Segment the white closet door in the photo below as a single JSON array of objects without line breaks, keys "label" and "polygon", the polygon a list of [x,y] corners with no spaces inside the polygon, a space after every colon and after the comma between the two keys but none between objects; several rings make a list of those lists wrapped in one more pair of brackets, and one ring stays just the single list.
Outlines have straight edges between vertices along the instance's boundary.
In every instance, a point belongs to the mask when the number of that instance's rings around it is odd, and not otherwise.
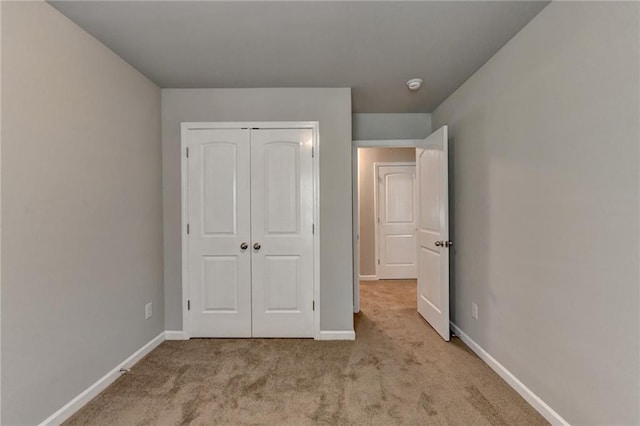
[{"label": "white closet door", "polygon": [[251,248],[241,249],[242,243],[250,244],[250,130],[234,129],[194,129],[188,131],[188,200],[189,233],[188,237],[190,301],[189,319],[191,337],[251,337]]},{"label": "white closet door", "polygon": [[253,329],[252,336],[257,337],[313,337],[313,191],[312,154],[313,134],[311,129],[258,129],[251,132],[252,281]]},{"label": "white closet door", "polygon": [[416,247],[415,234],[416,230],[415,207],[415,166],[403,165],[377,166],[378,194],[378,215],[379,263],[378,274],[380,279],[416,279]]}]

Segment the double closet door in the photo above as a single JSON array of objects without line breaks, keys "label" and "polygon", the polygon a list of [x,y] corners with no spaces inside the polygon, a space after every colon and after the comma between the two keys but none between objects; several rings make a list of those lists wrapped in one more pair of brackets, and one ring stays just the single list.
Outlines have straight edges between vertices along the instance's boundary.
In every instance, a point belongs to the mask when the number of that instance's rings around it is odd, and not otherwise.
[{"label": "double closet door", "polygon": [[185,130],[188,152],[187,166],[188,268],[188,305],[189,333],[191,337],[313,337],[313,233],[313,129],[225,129],[206,128]]}]

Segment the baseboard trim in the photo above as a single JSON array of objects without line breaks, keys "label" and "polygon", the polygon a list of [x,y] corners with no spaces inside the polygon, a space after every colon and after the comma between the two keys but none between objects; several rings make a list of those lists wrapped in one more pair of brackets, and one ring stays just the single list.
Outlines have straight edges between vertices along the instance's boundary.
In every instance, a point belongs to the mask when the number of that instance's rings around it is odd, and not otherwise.
[{"label": "baseboard trim", "polygon": [[41,423],[40,426],[59,425],[70,417],[91,400],[121,376],[120,369],[125,368],[130,368],[159,345],[165,340],[165,333],[164,331],[142,347],[85,390]]},{"label": "baseboard trim", "polygon": [[569,426],[569,423],[565,420],[513,374],[512,373],[465,333],[454,323],[450,321],[450,325],[455,334],[494,371],[548,421],[553,425],[558,425]]},{"label": "baseboard trim", "polygon": [[360,281],[375,281],[379,279],[377,276],[378,275],[360,275],[359,277]]},{"label": "baseboard trim", "polygon": [[165,331],[165,339],[168,340],[185,340],[184,335],[182,330],[178,331]]},{"label": "baseboard trim", "polygon": [[355,340],[355,331],[351,330],[352,331],[320,331],[319,340]]}]

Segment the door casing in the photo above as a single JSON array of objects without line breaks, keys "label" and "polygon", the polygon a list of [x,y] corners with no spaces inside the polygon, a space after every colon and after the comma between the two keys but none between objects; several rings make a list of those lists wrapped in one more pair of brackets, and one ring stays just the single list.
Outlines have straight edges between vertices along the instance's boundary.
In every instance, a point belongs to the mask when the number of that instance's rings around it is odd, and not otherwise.
[{"label": "door casing", "polygon": [[181,227],[182,279],[182,338],[186,340],[191,337],[190,320],[188,312],[188,304],[190,299],[189,278],[189,242],[187,234],[188,212],[188,187],[187,132],[190,130],[203,129],[311,129],[313,136],[313,156],[312,161],[313,173],[313,220],[314,224],[313,245],[313,295],[314,299],[313,322],[313,335],[316,340],[320,339],[320,243],[319,186],[319,160],[320,154],[319,131],[319,121],[306,121],[304,122],[181,122]]},{"label": "door casing", "polygon": [[398,139],[396,140],[352,140],[352,192],[353,196],[352,203],[352,219],[353,263],[353,309],[354,313],[360,312],[360,263],[359,216],[359,208],[358,170],[359,168],[358,157],[358,148],[414,148],[422,141],[418,139]]}]

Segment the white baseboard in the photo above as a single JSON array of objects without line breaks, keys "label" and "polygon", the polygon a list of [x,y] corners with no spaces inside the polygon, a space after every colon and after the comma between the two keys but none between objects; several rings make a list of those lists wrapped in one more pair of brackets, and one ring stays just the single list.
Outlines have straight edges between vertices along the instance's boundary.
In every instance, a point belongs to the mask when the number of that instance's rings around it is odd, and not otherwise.
[{"label": "white baseboard", "polygon": [[165,332],[163,332],[142,347],[81,393],[41,423],[40,425],[59,425],[69,418],[92,399],[105,389],[118,378],[121,376],[120,369],[125,368],[130,368],[159,345],[165,340]]},{"label": "white baseboard", "polygon": [[360,281],[374,281],[378,280],[378,279],[377,275],[360,275],[359,277]]},{"label": "white baseboard", "polygon": [[179,331],[165,331],[165,339],[168,340],[185,340],[184,338],[183,331],[181,330]]},{"label": "white baseboard", "polygon": [[352,331],[320,331],[319,340],[355,340],[355,331],[351,330]]},{"label": "white baseboard", "polygon": [[569,423],[565,420],[522,382],[465,333],[451,321],[450,325],[456,335],[475,353],[535,409],[548,421],[553,425],[569,425]]}]

